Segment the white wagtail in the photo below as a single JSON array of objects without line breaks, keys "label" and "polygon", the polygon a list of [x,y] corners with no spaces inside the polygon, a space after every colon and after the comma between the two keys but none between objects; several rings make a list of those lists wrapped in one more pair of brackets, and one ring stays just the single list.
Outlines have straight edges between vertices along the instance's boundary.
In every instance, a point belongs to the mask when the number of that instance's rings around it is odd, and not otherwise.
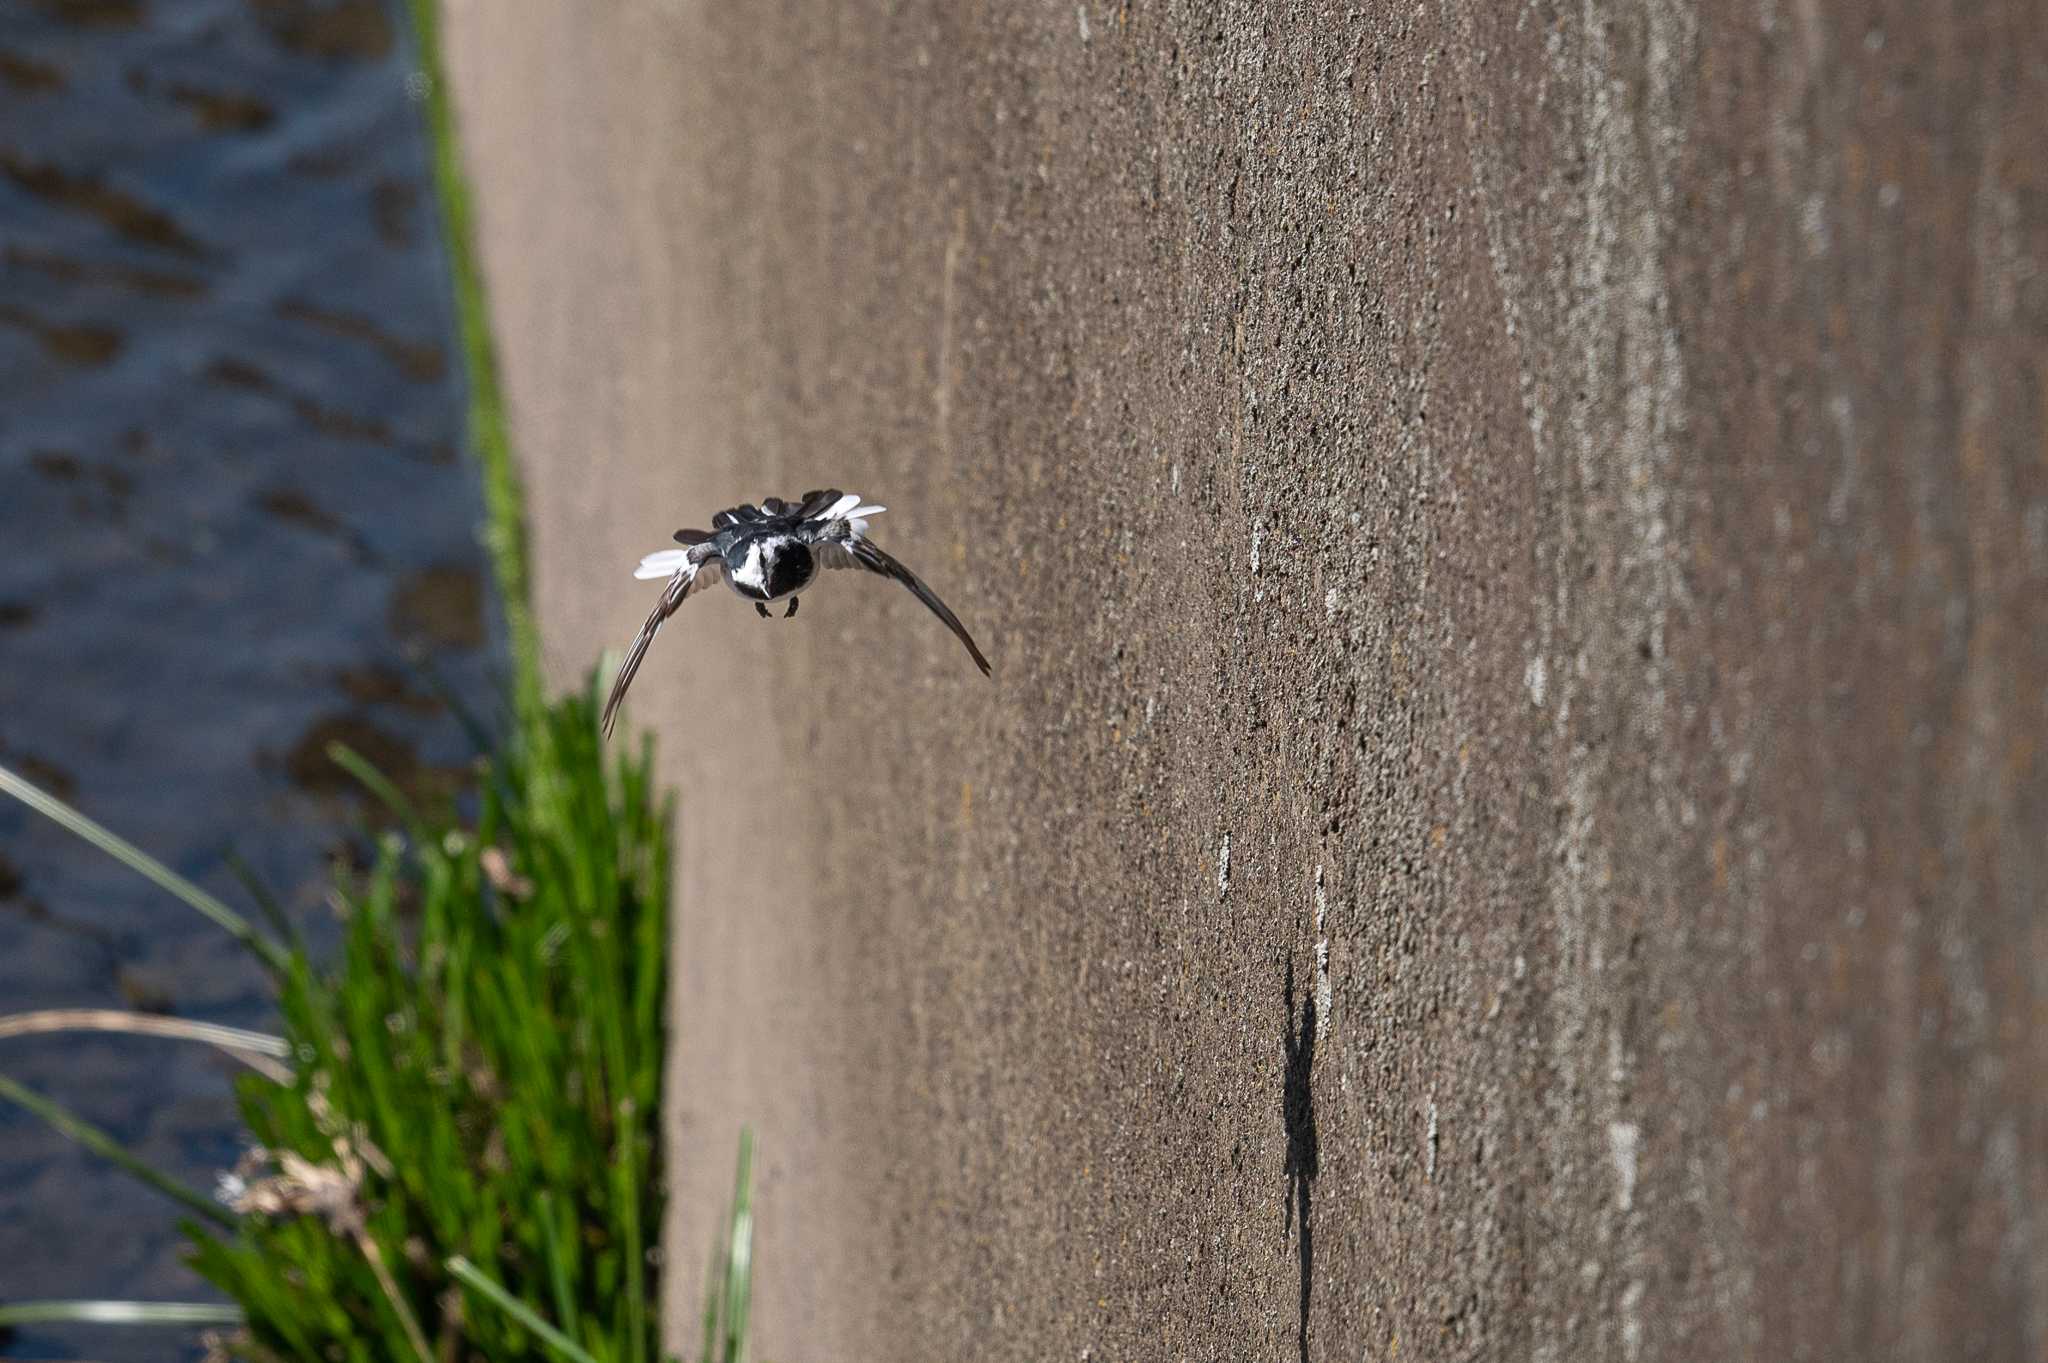
[{"label": "white wagtail", "polygon": [[799,594],[812,584],[820,569],[859,568],[901,582],[962,641],[984,676],[991,675],[991,666],[959,620],[919,577],[867,538],[867,518],[886,510],[835,488],[807,492],[793,504],[771,496],[760,507],[748,504],[715,513],[711,530],[679,529],[674,538],[686,548],[660,551],[644,557],[633,575],[639,579],[668,578],[663,594],[628,651],[602,713],[602,731],[609,738],[618,708],[658,630],[685,599],[722,578],[764,618],[769,618],[767,603],[788,600],[784,619],[796,615]]}]

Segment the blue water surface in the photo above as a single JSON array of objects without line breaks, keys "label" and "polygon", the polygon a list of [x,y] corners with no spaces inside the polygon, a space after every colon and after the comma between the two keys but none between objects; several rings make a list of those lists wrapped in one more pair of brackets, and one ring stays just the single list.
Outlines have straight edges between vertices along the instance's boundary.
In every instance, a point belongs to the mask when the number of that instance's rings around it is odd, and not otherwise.
[{"label": "blue water surface", "polygon": [[[472,748],[428,678],[480,712],[494,709],[505,656],[478,536],[483,507],[476,473],[459,453],[462,396],[413,68],[401,13],[390,0],[0,0],[0,759],[253,913],[230,862],[243,859],[316,939],[328,935],[330,860],[347,852],[361,807],[323,755],[328,739],[347,740],[399,777],[429,788],[459,781]],[[275,1027],[274,1003],[258,970],[222,933],[100,854],[9,801],[0,806],[0,1015],[71,1006],[136,1008],[257,1028]],[[214,1300],[182,1260],[176,1209],[18,1110],[0,1104],[0,1300],[85,1297]],[[111,1036],[0,1037],[0,1071],[55,1097],[189,1183],[208,1189],[239,1152],[228,1060],[191,1044]],[[199,1355],[193,1331],[36,1328],[0,1338],[0,1358],[168,1359]]]}]

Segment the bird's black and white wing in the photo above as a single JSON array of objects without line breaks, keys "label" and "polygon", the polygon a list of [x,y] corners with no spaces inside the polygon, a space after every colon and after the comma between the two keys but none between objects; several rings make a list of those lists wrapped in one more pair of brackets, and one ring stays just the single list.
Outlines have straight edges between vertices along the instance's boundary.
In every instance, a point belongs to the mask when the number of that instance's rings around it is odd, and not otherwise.
[{"label": "bird's black and white wing", "polygon": [[[984,676],[992,676],[991,665],[957,617],[917,575],[867,538],[867,517],[880,514],[887,508],[862,504],[858,494],[839,494],[829,504],[817,501],[830,492],[806,494],[802,508],[811,513],[798,530],[810,544],[818,566],[830,569],[857,568],[894,580],[906,587],[961,641]],[[822,505],[822,510],[811,510],[815,505]]]},{"label": "bird's black and white wing", "polygon": [[661,597],[632,644],[620,668],[602,713],[601,728],[606,739],[611,736],[619,706],[664,621],[691,595],[722,579],[725,566],[710,543],[697,543],[686,549],[666,550],[645,556],[634,573],[637,579],[669,578]]}]

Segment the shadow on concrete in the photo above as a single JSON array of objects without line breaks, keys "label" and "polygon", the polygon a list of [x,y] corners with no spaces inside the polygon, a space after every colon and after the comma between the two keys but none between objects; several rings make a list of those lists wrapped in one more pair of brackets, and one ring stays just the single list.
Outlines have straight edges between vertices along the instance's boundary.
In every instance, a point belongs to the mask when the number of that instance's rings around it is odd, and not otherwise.
[{"label": "shadow on concrete", "polygon": [[1285,973],[1286,1034],[1283,1039],[1285,1062],[1283,1116],[1287,1139],[1285,1171],[1289,1184],[1285,1201],[1283,1237],[1298,1225],[1297,1249],[1300,1268],[1298,1340],[1300,1363],[1309,1363],[1308,1335],[1314,1264],[1312,1184],[1319,1172],[1318,1144],[1311,1079],[1318,1020],[1313,992],[1303,999],[1298,1028],[1295,1023],[1294,972],[1291,958]]}]

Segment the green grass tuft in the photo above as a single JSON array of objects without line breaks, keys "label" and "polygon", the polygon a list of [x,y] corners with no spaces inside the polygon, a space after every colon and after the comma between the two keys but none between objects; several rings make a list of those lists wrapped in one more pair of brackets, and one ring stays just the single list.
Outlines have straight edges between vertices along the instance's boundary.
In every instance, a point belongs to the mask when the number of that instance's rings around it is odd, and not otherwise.
[{"label": "green grass tuft", "polygon": [[373,866],[342,894],[346,918],[339,958],[324,972],[293,954],[279,1000],[295,1073],[289,1085],[250,1075],[239,1081],[244,1120],[263,1149],[344,1171],[355,1153],[359,1232],[306,1217],[246,1217],[233,1235],[193,1225],[197,1268],[243,1305],[250,1334],[273,1353],[366,1362],[413,1356],[404,1315],[417,1319],[438,1354],[453,1344],[499,1363],[550,1357],[540,1336],[512,1316],[469,1308],[445,1262],[462,1255],[520,1300],[554,1304],[574,1342],[604,1363],[657,1357],[648,1236],[661,1220],[659,1127],[669,808],[652,790],[645,756],[608,767],[596,733],[593,692],[559,701],[536,732],[517,741],[488,769],[474,828],[406,811],[414,838],[386,837]]},{"label": "green grass tuft", "polygon": [[[227,1207],[165,1176],[50,1099],[0,1075],[0,1099],[21,1105],[184,1207],[195,1266],[238,1305],[19,1303],[0,1320],[104,1320],[146,1325],[237,1319],[244,1329],[221,1346],[248,1359],[311,1358],[352,1362],[459,1357],[641,1363],[660,1357],[653,1237],[662,1221],[660,1118],[671,804],[651,786],[651,748],[611,761],[597,731],[597,678],[584,692],[553,703],[480,770],[478,813],[466,823],[447,810],[419,811],[353,753],[334,756],[392,805],[408,835],[384,834],[372,866],[336,889],[345,922],[337,959],[317,969],[304,952],[243,939],[278,968],[282,1039],[234,1034],[267,1068],[239,1080],[241,1112],[256,1146]],[[704,1363],[742,1363],[752,1282],[751,1136],[743,1134],[733,1204],[714,1252],[704,1315]],[[30,804],[76,832],[98,826],[40,791]],[[170,1037],[221,1044],[215,1028],[156,1028]],[[111,1025],[96,1016],[10,1019],[19,1024]]]}]

